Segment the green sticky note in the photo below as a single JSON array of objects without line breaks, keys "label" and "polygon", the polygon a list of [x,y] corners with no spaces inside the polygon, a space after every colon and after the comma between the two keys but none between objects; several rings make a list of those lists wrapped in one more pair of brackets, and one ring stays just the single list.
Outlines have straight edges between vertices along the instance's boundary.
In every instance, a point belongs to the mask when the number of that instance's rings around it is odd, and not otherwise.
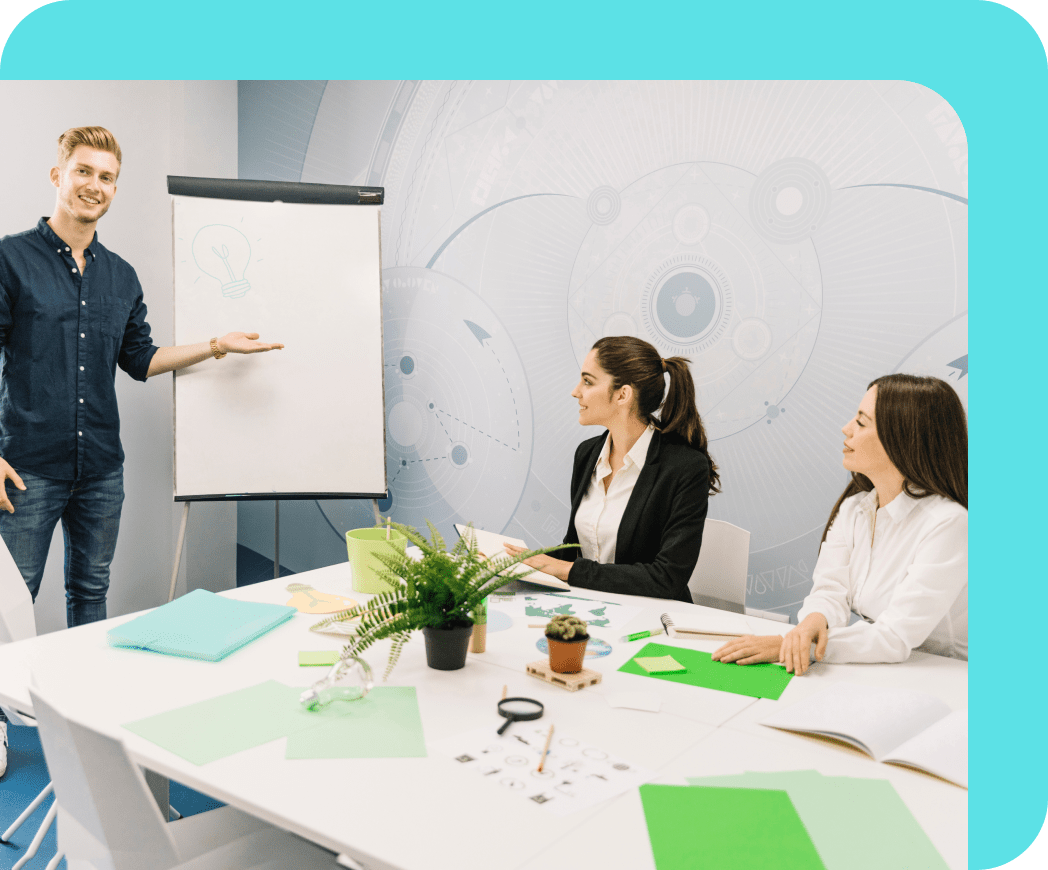
[{"label": "green sticky note", "polygon": [[300,651],[298,654],[298,662],[299,666],[329,666],[334,664],[339,661],[340,655],[339,651]]},{"label": "green sticky note", "polygon": [[288,738],[286,754],[287,759],[412,757],[423,757],[427,755],[420,716],[414,687],[380,687],[373,688],[365,698],[354,701],[335,701],[314,715],[321,721],[316,727],[293,734]]},{"label": "green sticky note", "polygon": [[768,870],[773,867],[793,870],[826,870],[824,865],[786,791],[654,785],[647,784],[639,788],[657,870]]},{"label": "green sticky note", "polygon": [[660,674],[685,672],[687,669],[677,661],[670,655],[656,657],[634,657],[633,661],[642,668],[649,674]]},{"label": "green sticky note", "polygon": [[125,728],[195,764],[201,765],[317,725],[317,719],[301,706],[298,699],[304,689],[286,686],[274,680],[263,683],[150,717],[125,724]]},{"label": "green sticky note", "polygon": [[[828,870],[881,870],[893,867],[917,867],[929,870],[945,870],[948,866],[888,780],[823,776],[814,770],[689,778],[690,785],[779,789],[787,791]],[[883,835],[886,830],[892,832],[889,838]]]},{"label": "green sticky note", "polygon": [[[777,700],[793,676],[776,664],[766,663],[742,666],[732,663],[714,662],[709,653],[654,643],[649,643],[621,667],[619,671],[749,696]],[[637,658],[657,657],[670,655],[685,668],[687,672],[661,674],[648,672],[636,662]]]}]

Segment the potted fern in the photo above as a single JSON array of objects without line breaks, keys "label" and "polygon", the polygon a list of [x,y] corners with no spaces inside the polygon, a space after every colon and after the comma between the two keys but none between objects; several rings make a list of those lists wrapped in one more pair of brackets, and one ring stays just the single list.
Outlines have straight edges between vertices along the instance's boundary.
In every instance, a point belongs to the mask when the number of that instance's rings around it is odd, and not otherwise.
[{"label": "potted fern", "polygon": [[479,552],[472,535],[462,535],[451,551],[447,550],[444,540],[433,524],[427,521],[431,536],[430,541],[412,527],[396,523],[391,524],[422,552],[422,558],[417,560],[396,551],[374,555],[386,568],[380,575],[392,588],[373,597],[370,601],[334,615],[312,626],[313,631],[324,631],[334,624],[359,619],[356,635],[343,651],[343,657],[357,656],[378,641],[391,638],[392,645],[383,680],[391,673],[412,631],[422,629],[426,642],[427,662],[431,668],[452,670],[464,667],[475,613],[481,607],[486,596],[523,575],[500,575],[507,569],[535,555],[558,549],[563,545],[527,552],[514,557],[503,554],[490,559]]},{"label": "potted fern", "polygon": [[550,667],[552,671],[560,673],[577,673],[582,670],[585,653],[589,637],[587,623],[572,615],[558,614],[546,625],[545,634],[548,643]]}]

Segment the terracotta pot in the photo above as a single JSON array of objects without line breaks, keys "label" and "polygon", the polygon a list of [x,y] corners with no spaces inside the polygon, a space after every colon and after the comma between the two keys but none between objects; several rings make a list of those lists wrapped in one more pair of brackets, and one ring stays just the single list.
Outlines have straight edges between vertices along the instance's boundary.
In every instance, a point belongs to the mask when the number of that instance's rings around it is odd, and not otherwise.
[{"label": "terracotta pot", "polygon": [[440,627],[427,627],[422,629],[425,640],[427,663],[431,668],[443,670],[453,670],[463,668],[465,664],[473,626],[468,626],[446,628]]},{"label": "terracotta pot", "polygon": [[588,638],[569,641],[558,640],[547,636],[547,641],[549,649],[549,658],[551,670],[558,673],[577,673],[582,670]]}]

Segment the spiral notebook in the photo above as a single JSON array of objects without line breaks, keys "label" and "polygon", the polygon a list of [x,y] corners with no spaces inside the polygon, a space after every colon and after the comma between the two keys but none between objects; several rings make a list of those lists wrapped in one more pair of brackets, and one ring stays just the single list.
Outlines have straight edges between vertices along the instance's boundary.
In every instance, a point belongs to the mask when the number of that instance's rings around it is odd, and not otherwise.
[{"label": "spiral notebook", "polygon": [[794,626],[789,624],[738,613],[697,606],[694,611],[664,613],[660,618],[669,636],[677,639],[716,637],[740,637],[746,635],[786,635]]},{"label": "spiral notebook", "polygon": [[291,618],[297,610],[290,606],[233,600],[198,588],[184,596],[109,630],[107,640],[111,646],[142,649],[160,653],[212,661],[220,660]]}]

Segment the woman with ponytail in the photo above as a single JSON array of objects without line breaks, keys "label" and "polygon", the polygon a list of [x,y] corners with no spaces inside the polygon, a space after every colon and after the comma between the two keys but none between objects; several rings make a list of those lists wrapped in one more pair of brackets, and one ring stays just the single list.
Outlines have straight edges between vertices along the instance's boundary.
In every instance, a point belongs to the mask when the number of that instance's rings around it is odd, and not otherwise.
[{"label": "woman with ponytail", "polygon": [[[695,403],[695,386],[685,357],[662,359],[654,346],[636,337],[618,336],[598,339],[584,362],[579,382],[572,394],[579,402],[579,425],[601,425],[608,431],[584,442],[576,450],[570,491],[571,512],[564,543],[581,546],[534,557],[525,563],[578,587],[691,602],[688,584],[698,557],[710,493],[720,492],[718,471],[708,451],[707,438]],[[507,545],[507,553],[523,552]]]},{"label": "woman with ponytail", "polygon": [[[843,464],[852,478],[830,513],[813,577],[813,587],[799,612],[799,624],[783,638],[748,636],[729,642],[713,653],[713,659],[744,664],[778,660],[788,671],[803,674],[809,666],[814,643],[814,659],[835,662],[901,662],[915,649],[964,659],[968,658],[968,523],[967,422],[964,409],[953,387],[938,378],[896,374],[873,380],[853,419],[844,426]],[[850,624],[852,612],[862,618]]]}]

